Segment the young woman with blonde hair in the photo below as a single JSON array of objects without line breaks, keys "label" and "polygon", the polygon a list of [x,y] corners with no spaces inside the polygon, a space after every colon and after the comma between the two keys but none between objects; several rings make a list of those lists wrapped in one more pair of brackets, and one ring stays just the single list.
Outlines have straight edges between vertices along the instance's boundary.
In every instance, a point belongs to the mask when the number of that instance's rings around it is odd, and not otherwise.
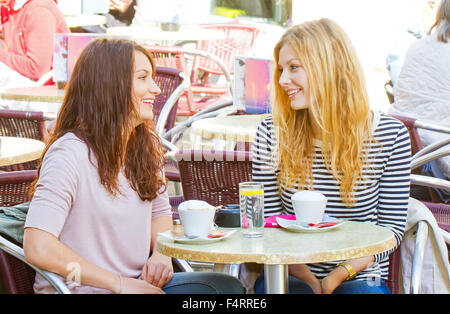
[{"label": "young woman with blonde hair", "polygon": [[[72,293],[243,293],[243,287],[237,279],[223,274],[203,273],[174,273],[170,257],[160,254],[156,248],[157,233],[170,229],[172,225],[171,208],[166,190],[163,166],[165,161],[161,144],[153,124],[153,101],[161,91],[153,80],[156,70],[152,57],[143,47],[131,41],[120,39],[97,39],[90,43],[80,54],[66,89],[66,94],[56,122],[55,129],[43,154],[38,172],[38,178],[33,187],[33,196],[25,223],[24,246],[25,257],[31,263],[41,268],[58,274],[67,280]],[[34,286],[36,293],[51,293],[55,290],[38,274]]]},{"label": "young woman with blonde hair", "polygon": [[[265,216],[282,213],[294,214],[290,198],[297,190],[315,190],[324,194],[328,200],[326,214],[335,218],[373,223],[389,228],[394,232],[398,246],[404,232],[409,195],[410,149],[408,130],[399,121],[380,113],[371,111],[365,84],[364,74],[356,53],[347,35],[336,23],[328,19],[321,19],[290,27],[275,46],[274,92],[273,115],[264,120],[258,129],[253,148],[253,180],[264,183],[265,191]],[[387,258],[390,252],[352,260],[306,265],[289,265],[290,291],[294,293],[386,293],[388,289],[383,281],[387,276]],[[255,292],[260,294],[263,290],[263,273],[256,281]],[[357,276],[350,278],[348,269],[354,270]]]}]

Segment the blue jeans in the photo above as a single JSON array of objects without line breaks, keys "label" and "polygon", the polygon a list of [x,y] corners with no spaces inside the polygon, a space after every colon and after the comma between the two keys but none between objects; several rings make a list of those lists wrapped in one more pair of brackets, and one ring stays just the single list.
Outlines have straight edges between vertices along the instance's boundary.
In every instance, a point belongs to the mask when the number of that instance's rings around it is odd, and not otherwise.
[{"label": "blue jeans", "polygon": [[[345,281],[338,286],[332,294],[390,294],[390,291],[384,280],[380,279],[375,281],[371,280],[355,280]],[[289,294],[313,294],[313,291],[308,284],[301,280],[293,276],[289,275]],[[265,294],[264,277],[264,272],[256,279],[254,287],[254,294]]]},{"label": "blue jeans", "polygon": [[245,290],[240,281],[236,278],[222,273],[206,272],[176,272],[170,282],[169,282],[163,287],[163,291],[168,294],[243,294]]}]

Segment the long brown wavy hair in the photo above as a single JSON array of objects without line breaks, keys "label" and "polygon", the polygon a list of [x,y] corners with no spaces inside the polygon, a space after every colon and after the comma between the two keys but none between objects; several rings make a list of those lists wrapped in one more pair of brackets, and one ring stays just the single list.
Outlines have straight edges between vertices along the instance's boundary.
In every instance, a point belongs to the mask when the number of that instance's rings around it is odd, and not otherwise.
[{"label": "long brown wavy hair", "polygon": [[[290,188],[297,182],[299,189],[312,189],[312,164],[315,151],[314,145],[313,122],[320,126],[323,158],[325,165],[339,183],[341,197],[347,206],[354,204],[353,191],[357,181],[361,179],[363,166],[366,161],[363,151],[364,140],[372,140],[371,129],[372,120],[366,88],[364,74],[355,50],[345,32],[334,22],[328,19],[321,19],[293,26],[285,32],[274,49],[275,66],[273,79],[274,85],[274,102],[273,117],[278,139],[278,158],[276,162],[280,171],[278,179],[279,186]],[[281,72],[278,67],[280,49],[285,45],[289,45],[300,60],[308,78],[310,93],[310,108],[302,110],[292,110],[289,97],[279,83]]]},{"label": "long brown wavy hair", "polygon": [[[138,194],[142,200],[154,200],[161,189],[166,189],[163,172],[165,160],[161,143],[151,120],[136,126],[132,123],[137,115],[137,108],[133,99],[134,52],[139,51],[146,55],[150,61],[155,76],[155,64],[150,54],[141,46],[130,40],[100,38],[89,43],[81,53],[76,63],[69,81],[67,85],[64,99],[56,121],[54,132],[50,137],[41,159],[41,163],[49,147],[58,139],[67,133],[72,132],[86,143],[89,149],[89,157],[93,151],[97,161],[98,172],[101,184],[112,194],[120,193],[118,182],[118,175],[122,168],[131,186]],[[34,193],[37,180],[32,185],[31,194]]]}]

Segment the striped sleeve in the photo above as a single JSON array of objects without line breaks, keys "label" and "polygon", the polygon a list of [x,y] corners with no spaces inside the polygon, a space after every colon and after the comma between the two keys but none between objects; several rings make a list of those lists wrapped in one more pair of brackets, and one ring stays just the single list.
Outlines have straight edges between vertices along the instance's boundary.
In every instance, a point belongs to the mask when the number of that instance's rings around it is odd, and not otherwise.
[{"label": "striped sleeve", "polygon": [[396,246],[390,251],[375,255],[375,262],[377,263],[386,258],[395,250],[400,243],[404,234],[407,215],[408,202],[410,189],[410,167],[411,159],[410,140],[407,128],[398,121],[393,120],[393,123],[398,123],[402,125],[398,129],[395,141],[391,148],[390,155],[386,164],[382,175],[379,181],[378,219],[378,225],[388,228],[394,233],[396,241]]},{"label": "striped sleeve", "polygon": [[274,154],[274,133],[272,127],[272,119],[269,115],[261,124],[258,128],[252,148],[252,180],[256,182],[260,182],[264,184],[264,213],[265,217],[277,214],[281,214],[282,207],[279,189],[277,183],[277,176],[278,172],[275,168],[274,160],[276,157]]}]

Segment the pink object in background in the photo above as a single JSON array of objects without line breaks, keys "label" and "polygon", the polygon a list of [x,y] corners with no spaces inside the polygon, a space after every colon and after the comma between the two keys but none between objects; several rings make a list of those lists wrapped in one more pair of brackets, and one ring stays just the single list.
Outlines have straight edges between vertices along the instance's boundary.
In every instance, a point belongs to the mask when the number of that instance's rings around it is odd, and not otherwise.
[{"label": "pink object in background", "polygon": [[275,215],[265,218],[265,223],[264,227],[280,227],[276,220],[277,217],[288,220],[294,220],[296,219],[295,215]]}]

